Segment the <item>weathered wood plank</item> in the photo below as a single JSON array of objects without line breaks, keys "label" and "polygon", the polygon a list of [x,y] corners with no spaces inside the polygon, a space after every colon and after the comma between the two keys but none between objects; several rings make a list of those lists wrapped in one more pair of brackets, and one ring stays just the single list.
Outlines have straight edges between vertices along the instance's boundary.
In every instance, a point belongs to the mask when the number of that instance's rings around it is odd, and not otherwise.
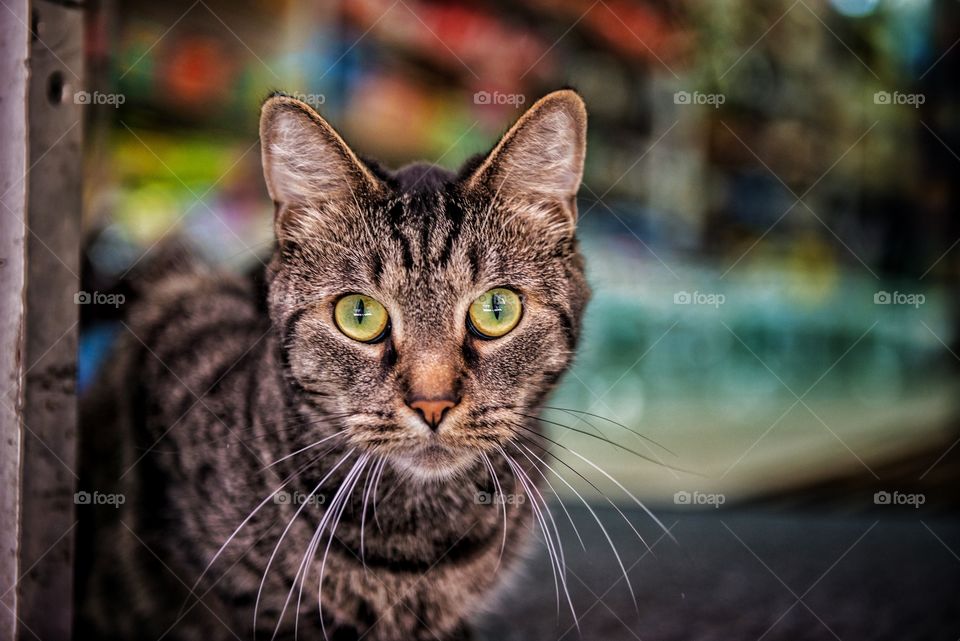
[{"label": "weathered wood plank", "polygon": [[0,640],[14,639],[17,630],[18,594],[16,587],[19,570],[20,498],[20,470],[21,452],[20,423],[23,332],[24,314],[26,185],[24,180],[27,164],[27,120],[26,116],[28,83],[27,64],[29,41],[29,13],[27,0],[9,0],[5,3],[8,11],[0,12],[0,76],[4,84],[0,100],[0,128],[4,139],[0,151],[0,596]]},{"label": "weathered wood plank", "polygon": [[19,586],[20,614],[18,638],[69,639],[72,625],[73,543],[77,425],[75,383],[78,308],[74,297],[79,288],[82,137],[82,104],[75,103],[74,94],[81,88],[83,61],[82,11],[76,7],[36,0],[32,5],[32,23],[35,27],[30,50],[28,206],[27,262],[22,449],[20,575]]}]

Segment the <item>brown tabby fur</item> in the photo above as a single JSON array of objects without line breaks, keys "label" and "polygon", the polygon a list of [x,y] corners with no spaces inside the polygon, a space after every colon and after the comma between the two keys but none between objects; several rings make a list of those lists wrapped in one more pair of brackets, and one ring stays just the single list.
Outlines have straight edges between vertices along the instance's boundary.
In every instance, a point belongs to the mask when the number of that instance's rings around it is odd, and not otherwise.
[{"label": "brown tabby fur", "polygon": [[[395,640],[467,638],[470,620],[490,605],[493,593],[517,567],[535,525],[525,487],[516,481],[504,451],[536,481],[541,473],[518,449],[538,428],[534,417],[572,357],[589,293],[574,235],[575,201],[585,150],[586,112],[579,96],[560,90],[537,102],[488,155],[455,174],[419,163],[393,173],[358,158],[331,127],[305,104],[279,94],[262,106],[261,138],[265,177],[274,202],[277,245],[261,283],[211,270],[190,259],[166,260],[140,282],[145,296],[130,309],[121,348],[84,408],[86,489],[125,494],[123,508],[82,507],[81,632],[98,638],[185,639],[291,638]],[[508,287],[522,295],[524,310],[519,326],[502,338],[487,341],[471,333],[465,321],[470,302],[492,287]],[[380,301],[391,315],[389,334],[369,345],[349,339],[332,323],[333,304],[346,293],[362,293]],[[442,398],[457,401],[434,432],[408,405],[413,398]],[[305,553],[340,487],[345,498],[333,538],[320,537],[312,558]],[[506,505],[506,545],[501,505],[478,503],[478,493],[496,491],[483,456],[491,461],[503,493],[527,498]],[[290,477],[284,491],[308,496],[326,474],[321,505],[278,504],[269,497]],[[289,524],[266,577],[253,630],[258,588],[275,547]],[[301,602],[295,581],[303,558],[309,559]],[[269,464],[327,437],[332,438],[264,469]],[[291,586],[295,586],[284,616],[280,615]],[[373,482],[381,469],[374,511]],[[343,483],[353,469],[355,488]],[[317,606],[322,565],[322,603]]]}]

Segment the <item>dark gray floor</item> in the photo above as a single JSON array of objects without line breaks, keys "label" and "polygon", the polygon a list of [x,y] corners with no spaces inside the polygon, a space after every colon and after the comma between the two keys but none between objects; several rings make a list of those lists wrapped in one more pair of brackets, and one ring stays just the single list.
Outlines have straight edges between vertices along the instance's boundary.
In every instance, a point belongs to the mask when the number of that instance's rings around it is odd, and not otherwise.
[{"label": "dark gray floor", "polygon": [[[581,621],[579,635],[568,609],[557,614],[553,577],[542,553],[493,617],[486,618],[480,637],[490,641],[623,640],[664,641],[735,640],[798,641],[816,639],[919,641],[929,639],[957,641],[960,633],[960,518],[884,511],[852,517],[811,512],[784,514],[721,509],[705,513],[658,513],[679,543],[663,538],[646,557],[641,543],[613,510],[597,511],[620,551],[638,599],[635,608],[618,566],[601,532],[584,509],[570,511],[588,547],[585,553],[559,510],[555,510],[566,545],[570,594]],[[648,542],[657,541],[658,531],[641,512],[627,514]]]}]

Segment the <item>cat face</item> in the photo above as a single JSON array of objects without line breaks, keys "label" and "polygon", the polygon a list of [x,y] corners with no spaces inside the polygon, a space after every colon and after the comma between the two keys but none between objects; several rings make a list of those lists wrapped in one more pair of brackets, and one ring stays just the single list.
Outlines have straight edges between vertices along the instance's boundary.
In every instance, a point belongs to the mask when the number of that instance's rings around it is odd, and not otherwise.
[{"label": "cat face", "polygon": [[575,196],[582,175],[586,119],[583,103],[575,93],[561,90],[539,101],[516,123],[487,157],[456,175],[428,165],[413,165],[393,174],[360,161],[339,135],[308,106],[287,96],[272,97],[264,106],[260,126],[267,187],[276,205],[275,231],[279,247],[270,268],[270,313],[282,337],[286,372],[292,386],[356,448],[382,455],[420,479],[444,478],[465,468],[481,453],[523,437],[545,396],[569,364],[578,337],[581,315],[589,294],[575,240]]}]

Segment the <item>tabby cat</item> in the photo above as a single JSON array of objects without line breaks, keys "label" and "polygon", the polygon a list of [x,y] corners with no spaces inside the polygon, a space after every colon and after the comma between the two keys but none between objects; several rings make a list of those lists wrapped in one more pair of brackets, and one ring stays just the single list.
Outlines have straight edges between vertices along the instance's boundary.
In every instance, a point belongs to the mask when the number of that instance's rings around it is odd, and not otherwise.
[{"label": "tabby cat", "polygon": [[520,565],[535,527],[548,527],[541,510],[544,456],[537,418],[547,395],[571,362],[589,293],[575,236],[576,202],[585,154],[586,110],[578,94],[563,89],[535,103],[491,150],[455,173],[421,163],[394,172],[358,157],[331,126],[304,103],[278,93],[262,106],[260,133],[265,181],[275,207],[275,250],[259,279],[223,274],[181,254],[156,260],[138,283],[143,297],[129,309],[119,350],[84,406],[84,487],[126,496],[122,508],[83,507],[78,582],[81,638],[131,639],[311,638],[389,640],[468,639],[471,619],[484,610]]}]

